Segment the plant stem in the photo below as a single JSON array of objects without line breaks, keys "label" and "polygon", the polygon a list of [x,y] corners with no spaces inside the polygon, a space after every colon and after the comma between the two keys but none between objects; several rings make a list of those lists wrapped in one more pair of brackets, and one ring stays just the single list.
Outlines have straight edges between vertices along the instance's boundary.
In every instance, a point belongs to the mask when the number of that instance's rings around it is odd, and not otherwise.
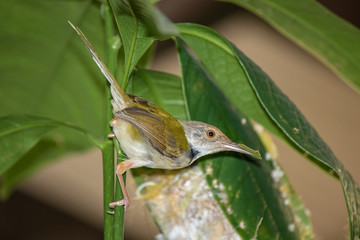
[{"label": "plant stem", "polygon": [[[124,217],[125,213],[124,206],[116,206],[115,208],[114,221],[114,238],[115,240],[124,238]],[[118,141],[115,142],[115,147],[117,154],[117,164],[119,164],[122,160],[123,162],[123,153],[120,147],[120,145]],[[118,200],[123,199],[123,193],[118,180],[117,182],[116,180],[115,199]],[[121,177],[125,178],[124,179],[125,184],[126,182],[126,173],[124,173]]]},{"label": "plant stem", "polygon": [[107,211],[113,211],[109,207],[109,203],[114,202],[114,163],[113,161],[114,157],[113,142],[109,140],[105,140],[104,147],[102,151],[103,161],[103,176],[104,198],[104,240],[113,240],[114,222],[114,216]]},{"label": "plant stem", "polygon": [[[107,124],[105,133],[105,141],[102,154],[103,154],[103,163],[104,207],[104,240],[113,240],[116,233],[115,226],[114,215],[108,212],[114,210],[109,208],[109,203],[115,201],[115,196],[114,192],[115,188],[114,167],[115,166],[114,161],[115,157],[114,152],[114,142],[108,139],[108,134],[112,132],[112,130],[109,124]],[[108,68],[110,72],[114,74],[116,65],[117,54],[118,48],[114,44],[113,20],[110,7],[107,1],[104,1],[105,29],[106,53],[106,63]],[[112,112],[111,97],[110,88],[108,84],[106,88],[105,103],[105,122],[109,123],[113,116]],[[121,229],[123,228],[123,224],[121,224]],[[124,239],[120,237],[119,239]]]},{"label": "plant stem", "polygon": [[[119,42],[114,37],[113,27],[114,25],[110,2],[104,3],[105,27],[106,43],[107,61],[107,65],[110,72],[114,75],[116,66],[117,55],[119,46]],[[108,236],[108,239],[112,239],[116,240],[124,238],[124,206],[117,206],[111,219],[109,219],[107,223],[105,219],[104,236]],[[124,73],[122,81],[119,85],[124,89],[127,89],[128,81],[131,69],[130,69],[136,42],[138,31],[138,21],[133,12],[132,13],[135,20],[135,27],[129,52],[129,55],[125,64]],[[115,189],[115,194],[111,195],[113,196],[112,201],[123,199],[123,194],[119,183],[116,180]],[[122,158],[123,154],[117,140],[113,141],[112,148],[115,144],[117,155],[117,164],[124,160]],[[111,111],[111,106],[110,101],[111,97],[108,88],[107,93],[107,111],[106,118],[109,122],[112,116]],[[108,199],[104,199],[105,204],[104,208],[107,215],[108,204],[110,199],[110,195],[109,194]],[[109,181],[111,177],[105,178],[105,173],[110,174],[106,169],[104,169],[104,179]],[[114,178],[113,176],[112,181],[113,186],[112,193],[114,193]],[[112,170],[112,174],[114,174],[114,163],[111,168]],[[106,198],[107,191],[104,190],[104,198]],[[108,184],[104,183],[104,186],[110,187],[110,183]],[[126,180],[126,174],[123,174],[124,181]],[[106,224],[110,224],[113,226],[106,226]],[[105,161],[103,164],[105,168]],[[113,237],[110,237],[111,233]]]}]

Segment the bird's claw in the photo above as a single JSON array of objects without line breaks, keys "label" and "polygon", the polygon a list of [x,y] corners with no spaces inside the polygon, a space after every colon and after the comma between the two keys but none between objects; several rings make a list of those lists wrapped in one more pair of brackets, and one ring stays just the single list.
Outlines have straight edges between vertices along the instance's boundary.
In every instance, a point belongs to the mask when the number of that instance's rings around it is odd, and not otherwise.
[{"label": "bird's claw", "polygon": [[109,204],[110,209],[111,208],[115,208],[117,206],[124,206],[124,210],[126,211],[128,207],[130,202],[129,199],[125,198],[123,199],[118,201],[112,202]]}]

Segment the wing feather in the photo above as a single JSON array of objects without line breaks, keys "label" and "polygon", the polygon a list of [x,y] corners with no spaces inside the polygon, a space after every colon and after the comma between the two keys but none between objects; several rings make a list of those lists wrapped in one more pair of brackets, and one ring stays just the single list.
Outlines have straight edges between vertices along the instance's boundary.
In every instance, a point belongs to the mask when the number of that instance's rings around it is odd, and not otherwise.
[{"label": "wing feather", "polygon": [[[146,109],[138,107],[131,107],[118,112],[114,115],[128,122],[137,128],[149,141],[156,150],[163,155],[171,158],[175,158],[179,157],[182,152],[188,150],[188,144],[182,124],[176,119],[166,112],[164,110],[160,111],[162,118],[155,115]],[[166,119],[166,122],[162,120],[162,119]]]}]

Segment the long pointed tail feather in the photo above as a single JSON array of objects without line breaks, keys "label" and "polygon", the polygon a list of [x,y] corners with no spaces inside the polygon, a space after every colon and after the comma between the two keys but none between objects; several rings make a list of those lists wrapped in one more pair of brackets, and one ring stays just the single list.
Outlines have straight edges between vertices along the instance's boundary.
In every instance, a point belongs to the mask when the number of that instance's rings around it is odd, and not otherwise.
[{"label": "long pointed tail feather", "polygon": [[116,112],[121,110],[125,107],[129,105],[130,100],[126,93],[124,92],[118,84],[115,79],[101,59],[91,44],[85,36],[78,27],[75,27],[69,20],[68,22],[74,30],[75,30],[82,40],[86,45],[89,51],[92,55],[95,62],[100,69],[103,74],[111,85],[111,93],[113,98],[112,105],[113,103],[114,112]]}]

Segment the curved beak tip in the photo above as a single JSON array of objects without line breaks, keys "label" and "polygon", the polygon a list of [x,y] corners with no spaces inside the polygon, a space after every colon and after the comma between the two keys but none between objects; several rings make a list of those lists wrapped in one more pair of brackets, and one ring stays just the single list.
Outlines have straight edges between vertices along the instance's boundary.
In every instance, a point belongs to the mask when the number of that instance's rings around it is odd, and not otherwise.
[{"label": "curved beak tip", "polygon": [[245,154],[251,155],[253,157],[257,159],[262,159],[260,152],[258,150],[254,150],[247,146],[243,144],[239,144],[231,142],[232,143],[226,144],[224,144],[224,147],[226,150],[238,152]]}]

